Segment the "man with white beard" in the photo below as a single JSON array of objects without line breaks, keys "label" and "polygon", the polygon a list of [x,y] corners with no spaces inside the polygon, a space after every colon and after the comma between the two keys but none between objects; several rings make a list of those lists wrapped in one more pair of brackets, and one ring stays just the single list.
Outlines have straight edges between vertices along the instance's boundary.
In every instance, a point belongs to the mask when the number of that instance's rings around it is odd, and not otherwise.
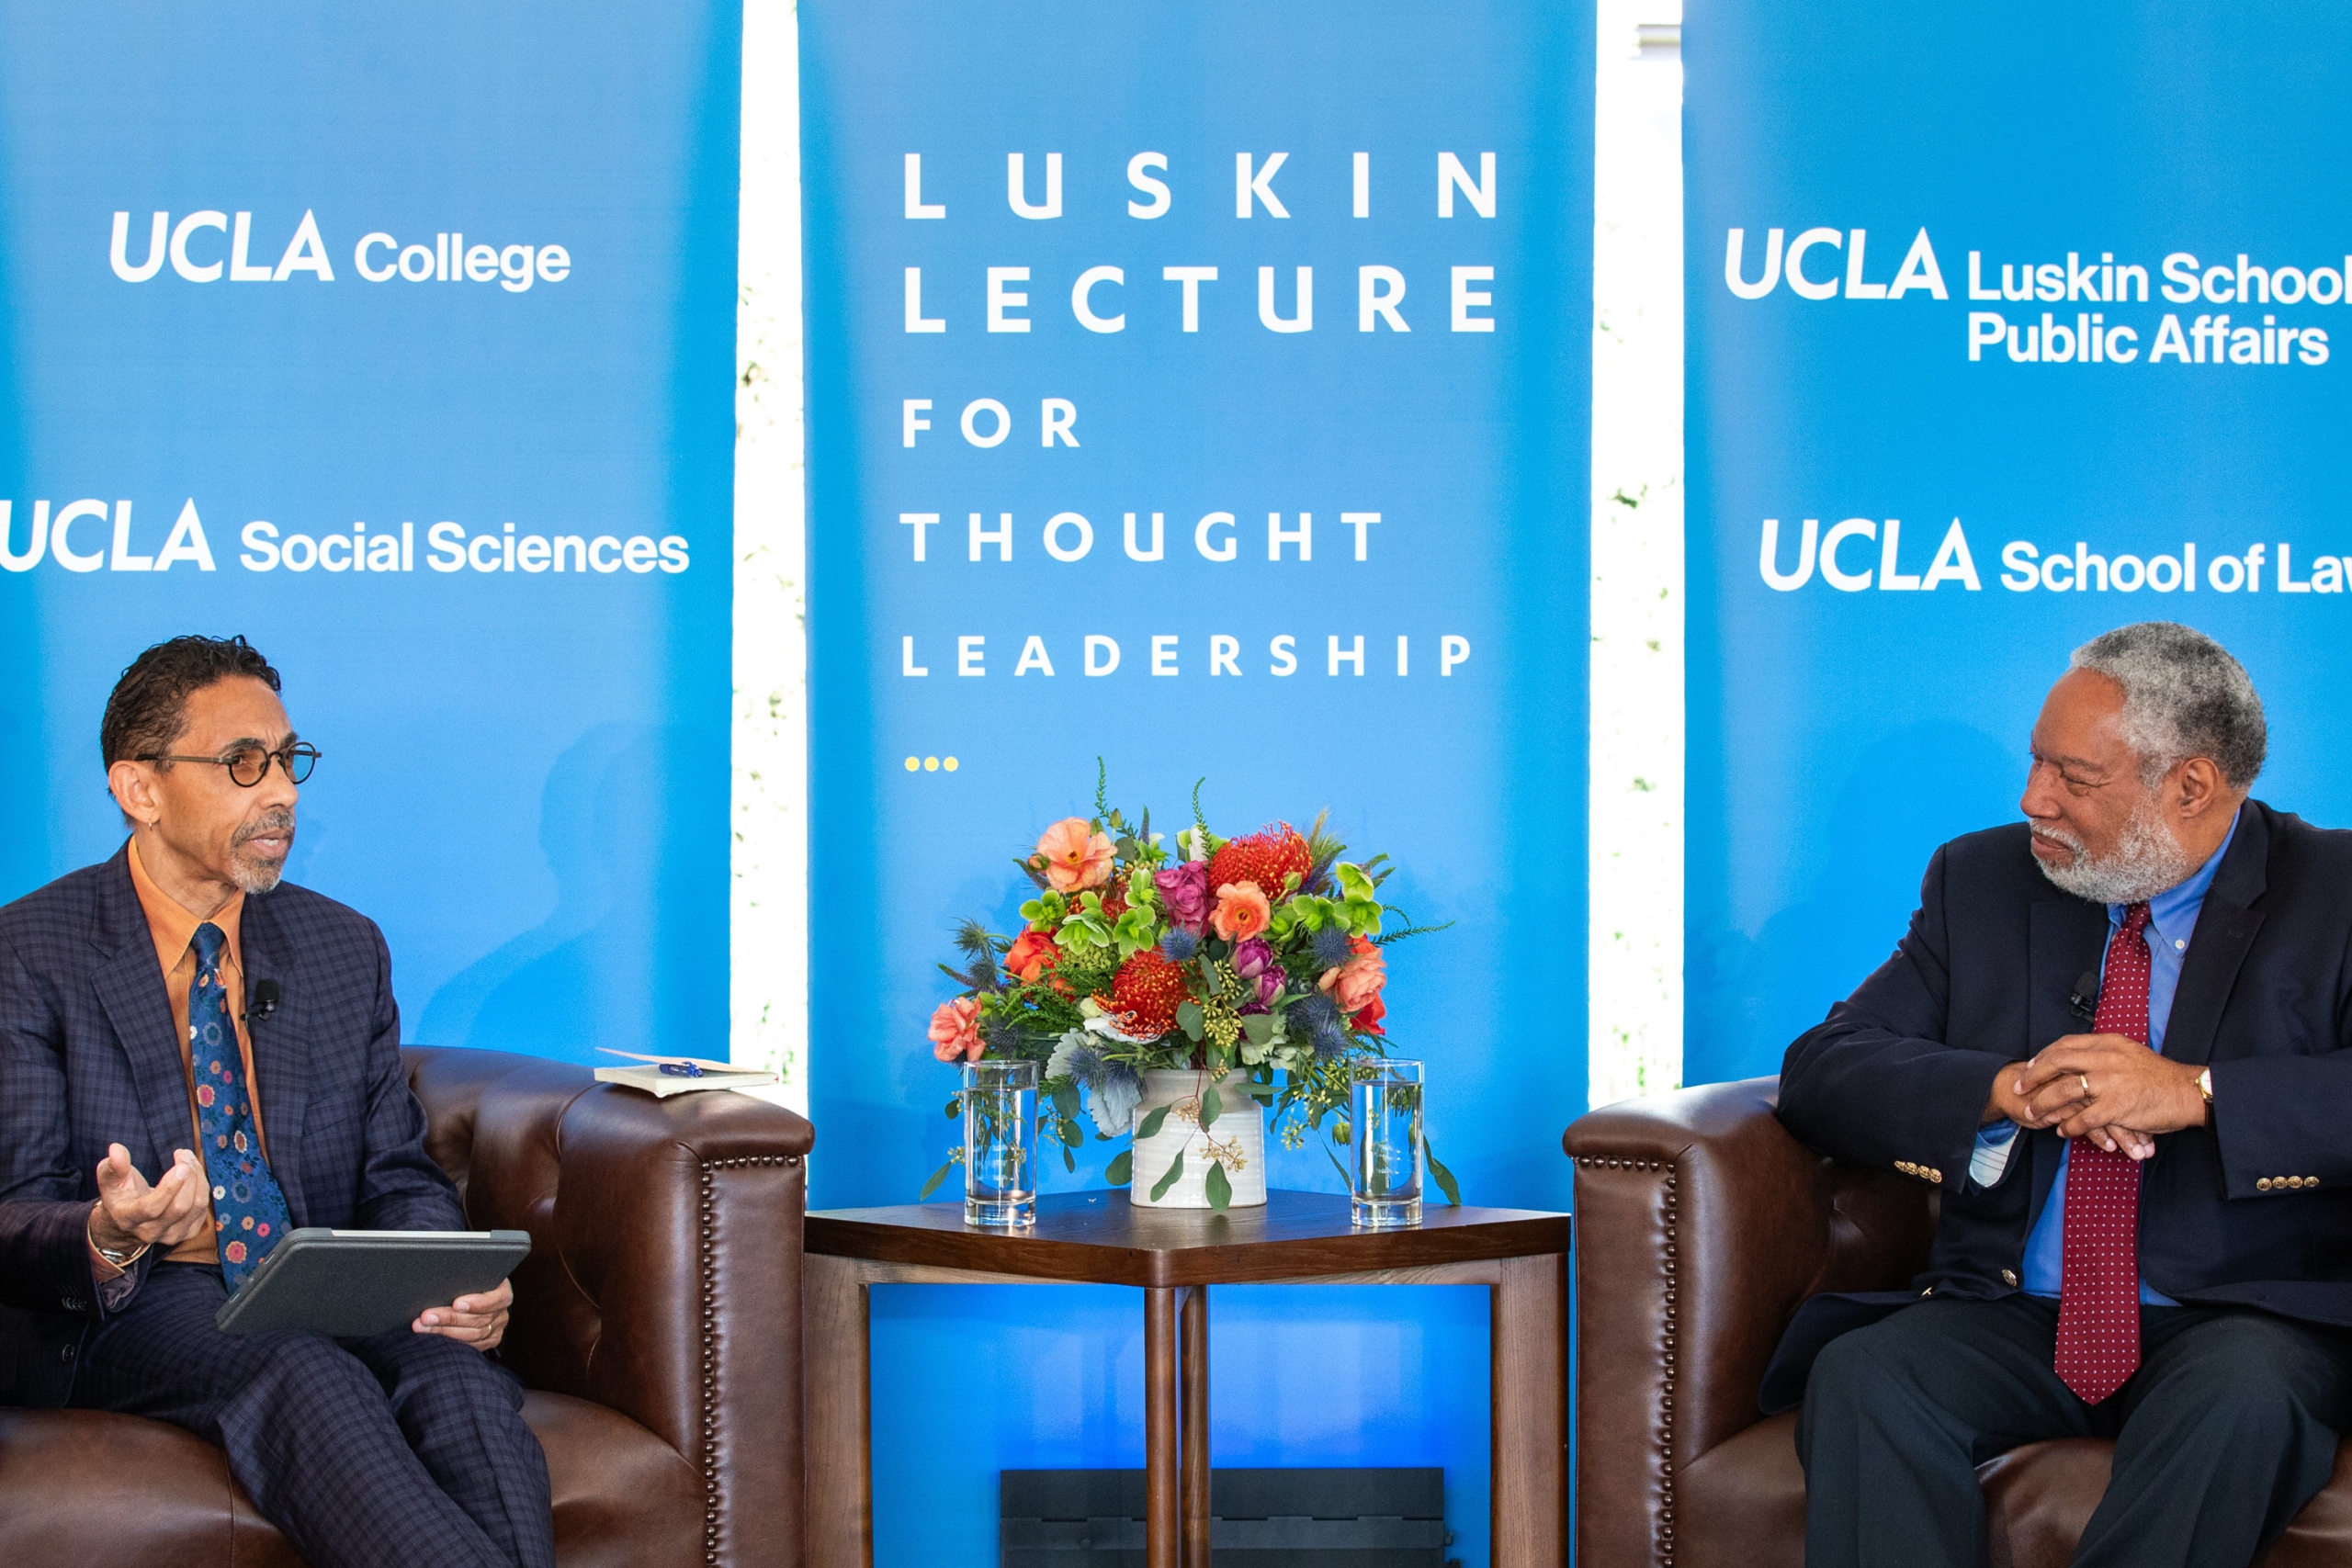
[{"label": "man with white beard", "polygon": [[2245,1567],[2327,1481],[2352,1404],[2352,833],[2319,829],[2247,796],[2267,750],[2264,711],[2244,668],[2209,637],[2168,622],[2108,632],[2076,650],[2033,727],[2022,823],[1962,836],[1935,852],[1910,927],[1892,958],[1787,1051],[1779,1105],[1784,1124],[1813,1147],[1935,1186],[1942,1202],[1928,1266],[1906,1292],[1815,1296],[1797,1313],[1765,1378],[1767,1409],[1803,1403],[1797,1445],[1807,1473],[1810,1568],[1975,1568],[1986,1549],[1977,1465],[2028,1441],[2113,1438],[2114,1471],[2074,1563]]}]

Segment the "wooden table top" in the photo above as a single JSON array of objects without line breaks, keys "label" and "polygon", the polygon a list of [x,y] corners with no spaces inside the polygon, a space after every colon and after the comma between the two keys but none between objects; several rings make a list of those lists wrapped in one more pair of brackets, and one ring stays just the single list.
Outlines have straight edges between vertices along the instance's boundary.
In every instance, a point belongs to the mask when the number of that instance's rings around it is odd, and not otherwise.
[{"label": "wooden table top", "polygon": [[966,1225],[961,1201],[815,1212],[806,1217],[805,1250],[812,1254],[983,1272],[1018,1278],[1159,1288],[1293,1279],[1564,1253],[1570,1247],[1571,1218],[1564,1213],[1430,1204],[1419,1227],[1360,1231],[1351,1224],[1346,1195],[1274,1190],[1266,1206],[1221,1212],[1136,1207],[1124,1190],[1049,1194],[1038,1199],[1036,1224],[1018,1232]]}]

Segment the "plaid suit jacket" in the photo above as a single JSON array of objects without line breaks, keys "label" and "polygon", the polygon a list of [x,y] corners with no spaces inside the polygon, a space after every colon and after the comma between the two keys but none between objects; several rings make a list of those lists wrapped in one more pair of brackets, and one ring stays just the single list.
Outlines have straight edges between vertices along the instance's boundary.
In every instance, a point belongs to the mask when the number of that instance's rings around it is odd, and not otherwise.
[{"label": "plaid suit jacket", "polygon": [[[0,1404],[54,1405],[65,1403],[80,1343],[105,1314],[86,1254],[85,1224],[96,1193],[95,1172],[111,1143],[121,1143],[151,1183],[194,1138],[181,1050],[152,938],[130,874],[126,848],[105,863],[72,873],[0,909]],[[290,883],[245,899],[239,940],[248,985],[275,978],[281,997],[274,1015],[251,1021],[256,1096],[272,1166],[296,1226],[415,1230],[464,1228],[456,1189],[422,1146],[426,1122],[401,1067],[388,949],[375,923],[346,907]],[[142,1279],[158,1257],[153,1250],[138,1265]]]}]

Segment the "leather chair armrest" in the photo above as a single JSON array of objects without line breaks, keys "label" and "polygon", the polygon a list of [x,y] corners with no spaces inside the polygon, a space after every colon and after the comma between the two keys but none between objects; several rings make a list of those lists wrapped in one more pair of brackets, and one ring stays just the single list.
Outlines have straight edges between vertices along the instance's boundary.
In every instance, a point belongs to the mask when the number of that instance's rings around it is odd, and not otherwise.
[{"label": "leather chair armrest", "polygon": [[1577,1559],[1586,1562],[1667,1564],[1673,1559],[1675,1472],[1760,1418],[1758,1399],[1763,1371],[1798,1303],[1815,1292],[1898,1286],[1922,1265],[1934,1225],[1924,1189],[1888,1174],[1839,1166],[1801,1145],[1776,1119],[1777,1078],[1760,1078],[1682,1090],[1600,1109],[1569,1126],[1563,1145],[1575,1164]]},{"label": "leather chair armrest", "polygon": [[809,1123],[786,1109],[740,1093],[691,1093],[661,1100],[594,1081],[577,1066],[473,1051],[412,1051],[410,1073],[433,1122],[433,1153],[461,1179],[470,1224],[529,1229],[535,1250],[515,1275],[516,1306],[501,1356],[532,1387],[582,1397],[628,1415],[672,1445],[703,1479],[708,1561],[748,1568],[799,1563],[802,1531],[800,1263]]}]

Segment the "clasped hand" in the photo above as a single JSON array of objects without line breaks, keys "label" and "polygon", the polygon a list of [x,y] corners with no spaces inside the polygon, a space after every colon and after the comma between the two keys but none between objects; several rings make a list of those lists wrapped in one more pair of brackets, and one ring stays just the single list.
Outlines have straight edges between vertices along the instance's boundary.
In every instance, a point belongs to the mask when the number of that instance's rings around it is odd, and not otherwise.
[{"label": "clasped hand", "polygon": [[2168,1060],[2142,1043],[2116,1033],[2064,1036],[2028,1061],[2006,1066],[1996,1077],[1985,1113],[1986,1122],[2005,1118],[2029,1129],[2054,1128],[2064,1138],[2088,1138],[2100,1147],[2143,1161],[2154,1154],[2154,1135],[2203,1123],[2206,1110],[2195,1066]]}]

